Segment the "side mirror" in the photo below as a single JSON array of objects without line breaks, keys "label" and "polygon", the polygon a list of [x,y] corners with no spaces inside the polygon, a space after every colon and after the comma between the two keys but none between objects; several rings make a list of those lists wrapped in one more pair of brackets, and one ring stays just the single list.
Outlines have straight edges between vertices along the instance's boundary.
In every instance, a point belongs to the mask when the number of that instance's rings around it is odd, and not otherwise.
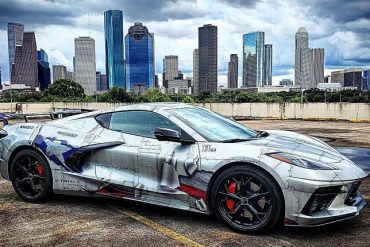
[{"label": "side mirror", "polygon": [[156,128],[154,132],[155,137],[160,141],[166,141],[181,142],[181,134],[177,131],[172,129],[160,128]]}]

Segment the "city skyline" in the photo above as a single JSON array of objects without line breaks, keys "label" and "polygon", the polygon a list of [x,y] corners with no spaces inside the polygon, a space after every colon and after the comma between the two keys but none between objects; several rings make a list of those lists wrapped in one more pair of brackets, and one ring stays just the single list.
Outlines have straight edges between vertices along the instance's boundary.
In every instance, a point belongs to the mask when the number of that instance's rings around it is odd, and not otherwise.
[{"label": "city skyline", "polygon": [[[197,28],[209,22],[218,27],[219,46],[218,63],[218,79],[221,85],[227,85],[227,66],[229,59],[229,54],[234,53],[242,58],[241,37],[243,33],[261,30],[266,33],[266,42],[274,45],[273,68],[273,76],[274,86],[282,77],[293,78],[294,66],[294,35],[299,26],[304,26],[310,34],[310,46],[325,48],[325,67],[332,70],[350,67],[359,67],[368,68],[370,63],[370,55],[366,45],[368,38],[367,25],[369,19],[360,4],[367,4],[361,0],[351,4],[345,2],[337,4],[329,1],[321,5],[317,2],[301,4],[296,2],[288,5],[286,1],[279,1],[269,15],[261,17],[262,9],[272,3],[268,1],[251,4],[232,2],[228,5],[221,1],[164,1],[159,4],[153,4],[144,1],[139,3],[107,1],[103,4],[80,2],[68,5],[63,1],[44,2],[36,8],[39,1],[30,2],[27,9],[21,9],[22,3],[14,0],[11,4],[4,0],[0,4],[3,10],[0,20],[0,33],[1,37],[0,48],[5,52],[0,53],[0,61],[3,73],[3,81],[9,81],[7,60],[8,52],[5,43],[7,22],[19,22],[27,25],[27,30],[35,30],[38,48],[43,48],[49,55],[50,64],[65,64],[70,71],[73,65],[73,38],[88,35],[90,25],[91,31],[91,37],[96,40],[97,64],[96,70],[105,73],[104,22],[103,12],[108,9],[122,9],[124,14],[124,34],[135,21],[143,21],[148,28],[156,34],[156,74],[162,74],[162,58],[167,54],[177,54],[181,59],[179,66],[185,74],[192,72],[193,51],[197,42]],[[339,16],[340,11],[331,12],[330,4],[343,10],[356,9],[356,14],[345,13]],[[30,18],[42,10],[48,18],[42,21],[38,18]],[[239,85],[241,81],[242,69],[239,69]],[[239,68],[242,68],[241,59],[239,59]],[[309,11],[302,12],[308,5]],[[294,25],[288,22],[294,18]],[[325,75],[331,73],[325,70]],[[71,13],[64,13],[67,9]],[[55,33],[64,33],[56,36]],[[89,26],[89,16],[91,21]]]}]

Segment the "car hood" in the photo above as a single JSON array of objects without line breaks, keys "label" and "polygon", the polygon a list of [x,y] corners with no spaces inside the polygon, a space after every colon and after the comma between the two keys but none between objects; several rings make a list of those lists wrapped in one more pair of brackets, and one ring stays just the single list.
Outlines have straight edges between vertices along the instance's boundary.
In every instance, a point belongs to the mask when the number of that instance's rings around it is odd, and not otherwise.
[{"label": "car hood", "polygon": [[299,157],[304,158],[320,163],[328,164],[332,164],[340,169],[345,167],[348,168],[353,167],[354,163],[345,157],[333,148],[328,145],[317,138],[304,135],[288,131],[267,130],[268,136],[248,143],[252,145],[259,146],[266,148],[266,152],[272,151],[270,152],[277,151],[284,152],[295,155]]}]

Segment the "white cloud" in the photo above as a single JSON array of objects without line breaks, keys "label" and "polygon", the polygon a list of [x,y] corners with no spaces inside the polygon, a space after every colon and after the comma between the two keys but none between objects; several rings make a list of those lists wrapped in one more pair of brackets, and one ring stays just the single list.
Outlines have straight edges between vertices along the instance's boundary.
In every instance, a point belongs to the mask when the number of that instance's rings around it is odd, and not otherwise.
[{"label": "white cloud", "polygon": [[[74,37],[89,35],[89,27],[91,36],[96,42],[97,70],[104,72],[105,68],[104,22],[103,13],[105,8],[118,7],[122,8],[124,12],[124,33],[136,21],[141,21],[148,27],[149,31],[155,33],[156,69],[157,74],[162,72],[162,60],[165,55],[178,55],[181,71],[192,71],[192,56],[194,48],[198,46],[198,27],[209,23],[218,26],[218,56],[219,78],[220,84],[226,84],[226,72],[230,54],[235,52],[239,56],[239,75],[242,75],[242,34],[259,30],[265,32],[265,42],[273,44],[273,83],[277,84],[282,78],[293,78],[294,66],[294,34],[300,26],[306,27],[310,38],[310,47],[320,47],[325,48],[325,55],[326,65],[331,68],[353,65],[366,67],[370,65],[370,50],[369,41],[364,41],[364,36],[360,36],[358,30],[369,30],[370,19],[362,18],[345,23],[341,23],[324,15],[314,14],[316,6],[309,6],[299,1],[274,1],[266,0],[243,6],[231,5],[225,2],[207,0],[166,2],[158,13],[162,17],[147,21],[139,19],[133,21],[133,16],[142,16],[146,13],[154,15],[150,10],[143,9],[144,13],[135,14],[127,13],[127,9],[134,9],[133,5],[143,5],[144,3],[129,2],[131,5],[122,6],[110,0],[105,5],[102,1],[66,2],[53,4],[38,0],[38,1],[54,11],[58,7],[61,11],[71,10],[71,5],[76,5],[76,9],[69,23],[39,25],[35,28],[38,48],[42,48],[47,51],[51,65],[60,63],[67,65],[70,70],[73,66],[74,44]],[[7,50],[7,38],[6,31],[0,30],[0,66],[7,68],[8,55]],[[7,79],[7,70],[3,70],[3,78]],[[27,31],[31,28],[24,22]],[[26,3],[23,9],[27,9]],[[241,76],[238,83],[241,84]]]}]

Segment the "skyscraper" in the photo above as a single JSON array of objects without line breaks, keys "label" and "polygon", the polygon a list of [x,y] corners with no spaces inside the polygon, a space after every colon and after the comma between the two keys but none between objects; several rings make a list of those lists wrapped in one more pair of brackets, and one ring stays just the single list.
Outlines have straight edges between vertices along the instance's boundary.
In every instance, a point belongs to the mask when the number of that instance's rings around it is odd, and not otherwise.
[{"label": "skyscraper", "polygon": [[103,74],[102,75],[100,71],[97,71],[96,74],[96,91],[104,91],[108,89],[107,80],[107,75]]},{"label": "skyscraper", "polygon": [[266,86],[272,86],[272,52],[273,54],[272,44],[265,44],[264,47],[264,80],[263,85]]},{"label": "skyscraper", "polygon": [[61,79],[66,79],[67,77],[67,71],[66,66],[60,65],[54,65],[52,66],[53,78],[53,82],[54,82]]},{"label": "skyscraper", "polygon": [[297,32],[295,36],[295,85],[299,86],[303,89],[307,89],[311,88],[310,71],[311,58],[311,54],[310,50],[308,46],[309,40],[308,34],[305,28],[304,27],[300,27]]},{"label": "skyscraper", "polygon": [[324,83],[324,49],[320,48],[312,48],[314,49],[309,49],[310,55],[309,54],[310,60],[310,84],[309,88],[316,88],[318,83]]},{"label": "skyscraper", "polygon": [[193,54],[193,94],[198,94],[199,92],[199,51],[198,49],[194,49]]},{"label": "skyscraper", "polygon": [[0,87],[2,83],[2,69],[0,65]]},{"label": "skyscraper", "polygon": [[[331,72],[331,83],[340,83],[342,87],[357,87],[358,90],[361,90],[364,86],[364,84],[362,74],[363,72],[361,68],[350,68],[348,69],[336,71]],[[364,72],[364,77],[365,75],[365,70]]]},{"label": "skyscraper", "polygon": [[100,71],[96,71],[96,91],[101,91],[101,73]]},{"label": "skyscraper", "polygon": [[126,90],[133,90],[137,93],[140,93],[154,86],[154,55],[153,51],[154,47],[152,34],[150,34],[146,26],[144,26],[139,21],[129,28],[128,33],[125,37],[126,66]]},{"label": "skyscraper", "polygon": [[35,32],[24,32],[23,37],[23,44],[19,46],[16,46],[15,53],[15,62],[12,66],[11,73],[11,84],[23,84],[30,87],[34,89],[39,86],[38,77],[37,49],[35,36]]},{"label": "skyscraper", "polygon": [[301,89],[306,89],[315,88],[318,83],[324,83],[324,49],[320,48],[309,49],[309,39],[307,31],[304,27],[300,27],[297,32],[295,36],[295,85],[299,85]]},{"label": "skyscraper", "polygon": [[362,90],[366,91],[369,90],[370,90],[370,69],[366,69],[368,70],[364,70],[363,73],[363,77]]},{"label": "skyscraper", "polygon": [[210,24],[202,26],[204,27],[199,27],[198,32],[198,38],[199,60],[199,92],[204,91],[217,92],[218,83],[217,72],[217,58],[218,46],[217,41],[218,37],[217,32],[217,27]]},{"label": "skyscraper", "polygon": [[107,75],[105,74],[101,74],[100,77],[100,91],[104,91],[108,90],[108,86]]},{"label": "skyscraper", "polygon": [[264,42],[265,36],[264,32],[256,32],[243,35],[243,87],[263,87],[264,69],[264,50],[265,52]]},{"label": "skyscraper", "polygon": [[14,23],[8,23],[8,42],[9,62],[9,77],[11,81],[11,72],[12,66],[15,62],[15,54],[16,46],[20,46],[24,43],[23,42],[24,24]]},{"label": "skyscraper", "polygon": [[83,88],[86,95],[93,95],[96,90],[96,71],[95,48],[95,39],[88,37],[80,37],[75,39],[75,55],[74,59],[75,77],[76,82],[80,84]]},{"label": "skyscraper", "polygon": [[40,88],[41,91],[43,91],[48,88],[49,85],[51,81],[50,74],[50,69],[48,60],[48,56],[46,52],[42,49],[41,49],[37,52],[38,72],[38,76]]},{"label": "skyscraper", "polygon": [[106,71],[109,87],[110,89],[114,86],[125,88],[124,65],[124,59],[123,36],[123,12],[119,10],[109,10],[104,12],[105,45]]},{"label": "skyscraper", "polygon": [[163,60],[163,86],[166,88],[168,88],[168,81],[173,80],[177,77],[178,77],[179,72],[178,69],[178,56],[174,55],[167,55]]},{"label": "skyscraper", "polygon": [[231,54],[230,57],[230,61],[228,64],[228,88],[238,88],[238,58],[237,54]]},{"label": "skyscraper", "polygon": [[362,69],[360,68],[352,68],[344,70],[344,87],[357,87],[358,90],[361,90],[363,81],[362,80]]}]

